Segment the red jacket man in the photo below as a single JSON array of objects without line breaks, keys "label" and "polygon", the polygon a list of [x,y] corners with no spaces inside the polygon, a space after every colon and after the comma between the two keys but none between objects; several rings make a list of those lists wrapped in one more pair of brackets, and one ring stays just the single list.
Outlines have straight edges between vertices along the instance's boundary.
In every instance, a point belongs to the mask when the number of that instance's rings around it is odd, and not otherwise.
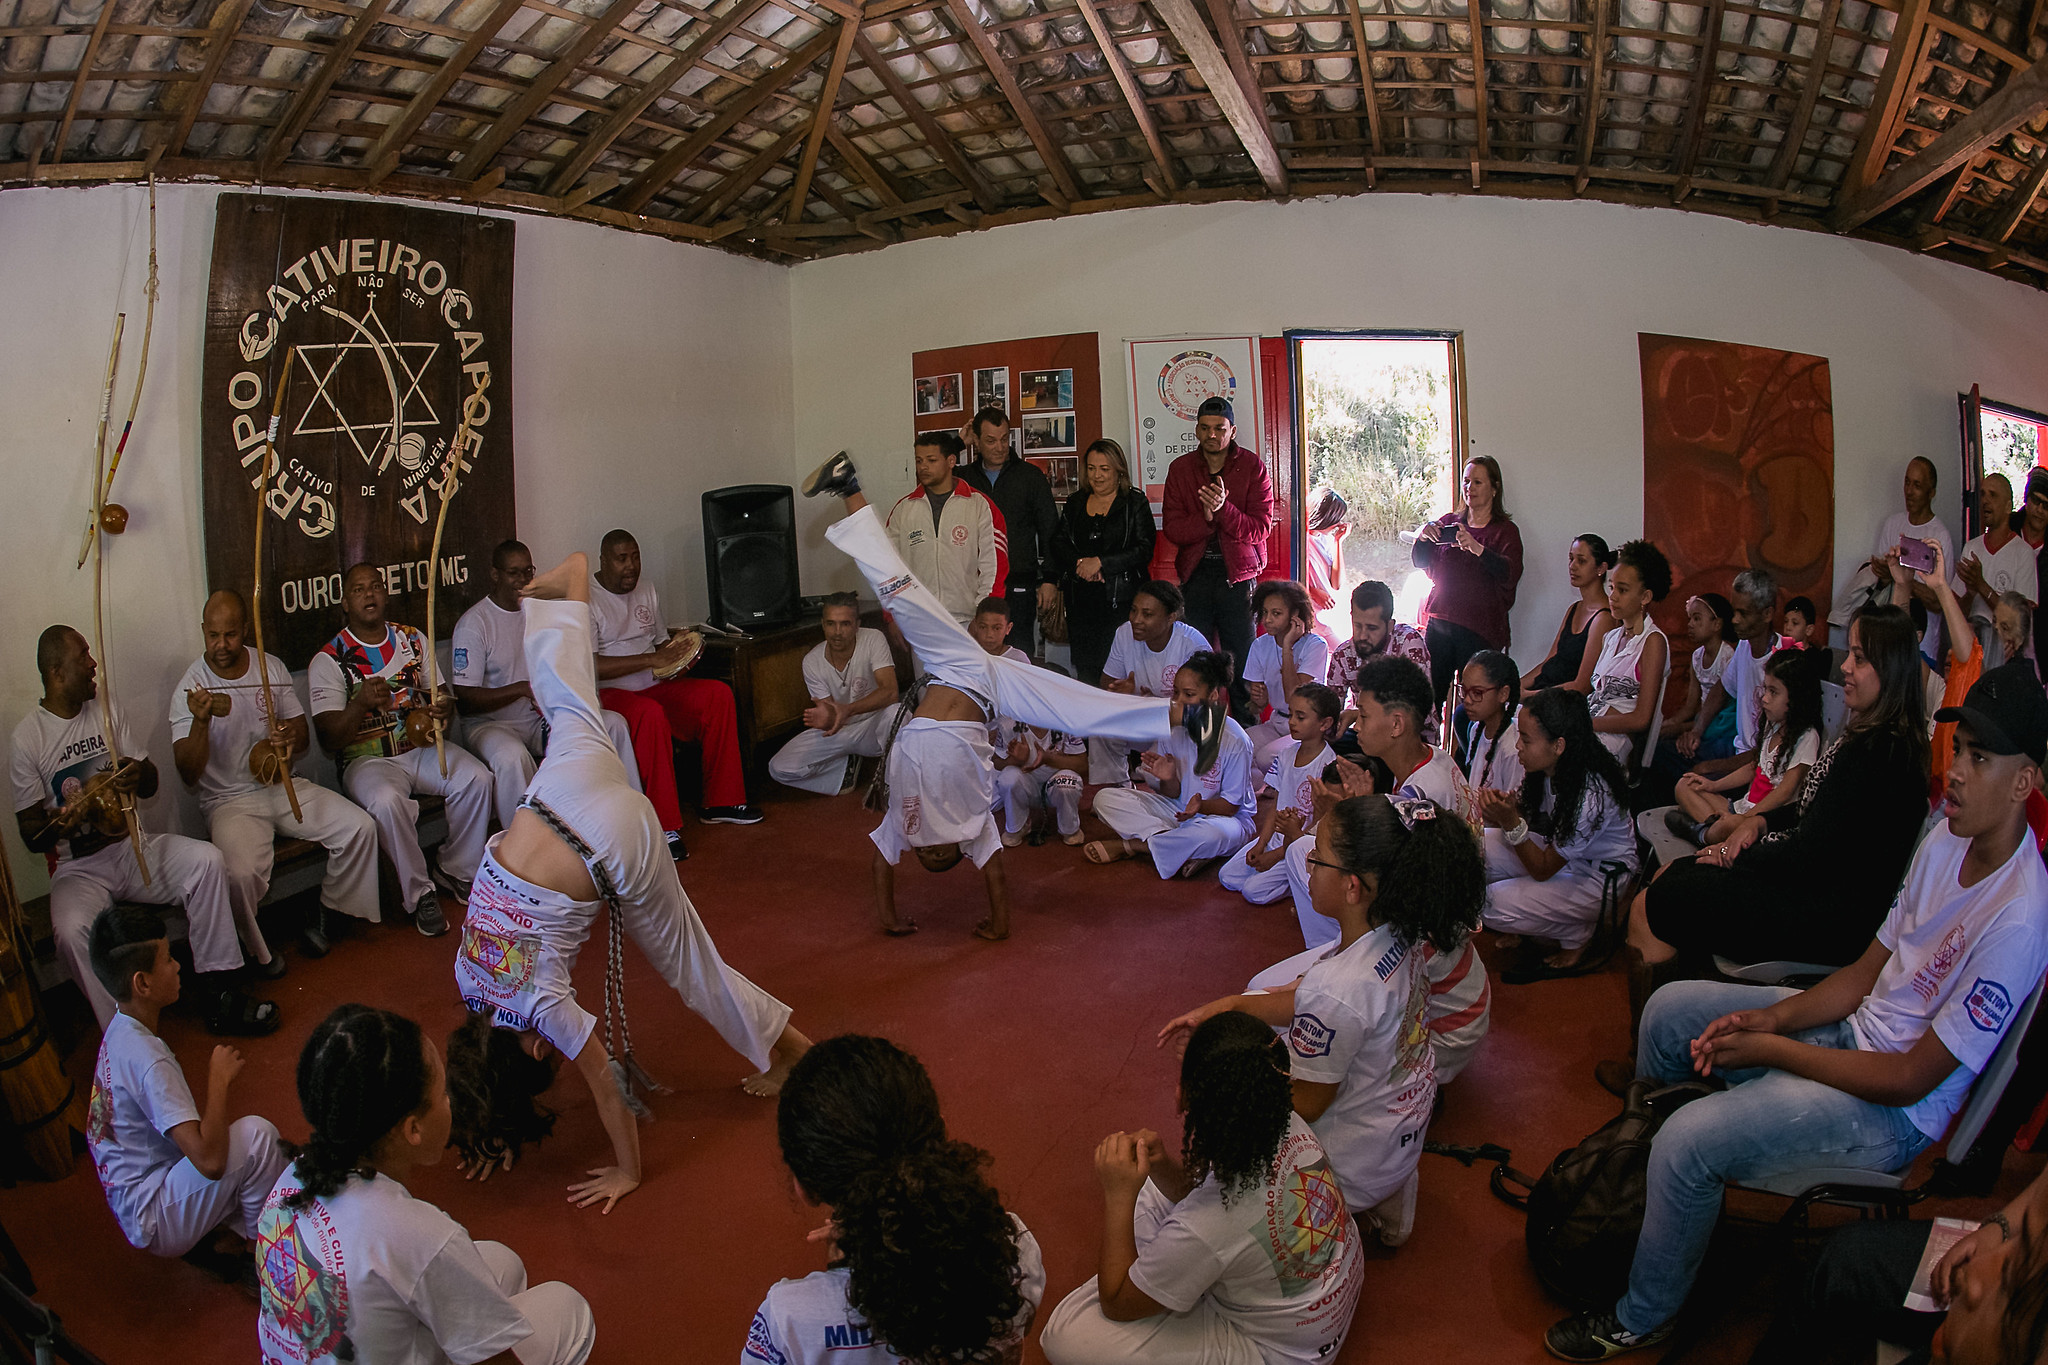
[{"label": "red jacket man", "polygon": [[1176,459],[1169,467],[1163,498],[1163,532],[1175,548],[1175,564],[1185,597],[1185,621],[1233,656],[1233,708],[1243,721],[1247,704],[1238,673],[1253,639],[1250,589],[1265,568],[1266,543],[1275,519],[1273,492],[1264,463],[1256,453],[1237,444],[1231,403],[1223,398],[1209,398],[1198,409],[1196,428],[1198,448]]}]

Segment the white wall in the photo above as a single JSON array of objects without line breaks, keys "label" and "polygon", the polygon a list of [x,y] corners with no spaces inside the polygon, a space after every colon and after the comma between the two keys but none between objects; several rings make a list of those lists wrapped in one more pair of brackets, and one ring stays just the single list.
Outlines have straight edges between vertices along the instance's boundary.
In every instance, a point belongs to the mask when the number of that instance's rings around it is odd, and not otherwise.
[{"label": "white wall", "polygon": [[[517,229],[513,374],[519,531],[543,564],[579,547],[595,555],[600,534],[618,524],[639,535],[648,572],[678,617],[705,610],[699,496],[704,489],[756,479],[791,464],[793,423],[787,270],[719,252],[589,225],[520,216]],[[113,313],[129,310],[114,422],[124,415],[141,344],[147,256],[146,193],[138,187],[9,191],[0,196],[0,316],[12,324],[0,376],[0,522],[9,530],[10,585],[0,600],[0,726],[9,731],[41,693],[33,661],[36,635],[55,620],[90,629],[91,575],[72,568],[91,495],[91,445]],[[132,512],[128,532],[110,543],[108,637],[118,699],[159,766],[166,791],[145,814],[150,827],[201,830],[171,766],[167,718],[170,690],[198,650],[197,618],[206,586],[198,446],[203,333],[216,189],[167,185],[158,191],[161,292],[145,394],[114,496]],[[41,891],[42,860],[23,853],[8,819],[5,830],[25,895]]]},{"label": "white wall", "polygon": [[[911,352],[998,339],[1094,330],[1100,333],[1105,432],[1129,444],[1125,339],[1178,335],[1278,334],[1288,328],[1436,327],[1465,333],[1473,452],[1499,456],[1531,560],[1514,617],[1515,652],[1529,663],[1541,654],[1570,594],[1561,567],[1569,536],[1592,530],[1617,543],[1641,532],[1641,401],[1637,332],[1668,333],[1802,351],[1830,358],[1835,416],[1837,575],[1864,555],[1884,515],[1898,507],[1902,466],[1912,453],[1930,454],[1943,474],[1938,509],[1956,523],[1956,393],[1980,382],[1986,395],[2034,408],[2048,407],[2048,297],[2031,288],[1875,245],[1664,210],[1452,196],[1380,195],[1295,203],[1162,207],[1016,226],[801,265],[792,272],[799,466],[845,446],[891,497],[909,486]],[[852,584],[818,529],[829,511],[811,506],[802,552],[809,590]]]}]

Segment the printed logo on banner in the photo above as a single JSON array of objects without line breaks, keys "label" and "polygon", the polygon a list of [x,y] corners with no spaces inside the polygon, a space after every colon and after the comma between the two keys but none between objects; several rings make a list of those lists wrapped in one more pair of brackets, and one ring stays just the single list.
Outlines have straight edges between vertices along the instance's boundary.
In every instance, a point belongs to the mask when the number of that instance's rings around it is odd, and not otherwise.
[{"label": "printed logo on banner", "polygon": [[1979,978],[1974,983],[1965,1001],[1965,1006],[1973,1025],[1982,1031],[1996,1033],[2004,1028],[2012,1014],[2013,1002],[2009,991],[1999,983]]},{"label": "printed logo on banner", "polygon": [[1162,367],[1157,378],[1160,399],[1165,406],[1186,421],[1193,421],[1202,402],[1211,397],[1235,398],[1236,378],[1227,362],[1212,352],[1200,350],[1189,350],[1174,355]]},{"label": "printed logo on banner", "polygon": [[1329,1055],[1334,1039],[1334,1031],[1311,1013],[1302,1012],[1295,1015],[1289,1038],[1290,1047],[1296,1054],[1305,1058],[1311,1058]]}]

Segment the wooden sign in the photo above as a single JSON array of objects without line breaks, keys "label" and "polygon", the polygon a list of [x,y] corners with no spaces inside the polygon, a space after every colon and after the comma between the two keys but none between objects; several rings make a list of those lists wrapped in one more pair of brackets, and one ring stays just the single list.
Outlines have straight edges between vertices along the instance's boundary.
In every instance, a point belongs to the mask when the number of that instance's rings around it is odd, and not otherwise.
[{"label": "wooden sign", "polygon": [[[515,532],[511,373],[513,224],[507,220],[363,201],[228,194],[218,200],[205,344],[201,437],[209,585],[251,590],[258,491],[274,401],[284,383],[268,482],[263,604],[268,648],[296,669],[340,628],[342,575],[359,561],[378,565],[392,595],[389,617],[424,626],[430,573],[439,575],[441,631],[487,591],[490,550]],[[427,564],[451,451],[466,418],[460,477],[437,565]]]}]

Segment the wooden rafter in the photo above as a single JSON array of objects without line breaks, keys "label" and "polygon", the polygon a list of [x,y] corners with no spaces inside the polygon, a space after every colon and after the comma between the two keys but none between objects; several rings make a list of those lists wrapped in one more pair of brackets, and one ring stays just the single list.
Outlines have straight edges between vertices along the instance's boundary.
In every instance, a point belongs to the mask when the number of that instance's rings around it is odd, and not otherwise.
[{"label": "wooden rafter", "polygon": [[[1248,97],[1235,69],[1213,38],[1190,0],[1153,0],[1153,7],[1195,67],[1270,192],[1281,196],[1288,192],[1287,172],[1279,154],[1261,101],[1256,103]],[[1238,65],[1245,66],[1243,44],[1233,25],[1225,31],[1237,53]]]},{"label": "wooden rafter", "polygon": [[1365,107],[1370,141],[1366,170],[1368,187],[1374,183],[1372,159],[1383,154],[1383,137],[1377,91],[1371,69],[1371,55],[1364,31],[1360,0],[1346,0],[1346,13],[1357,57],[1361,98]]},{"label": "wooden rafter", "polygon": [[1019,123],[1037,151],[1059,191],[1070,202],[1085,196],[1058,143],[1049,137],[1026,91],[1022,88],[1011,65],[974,15],[966,0],[948,0],[947,9],[955,24],[969,40],[1008,101]]},{"label": "wooden rafter", "polygon": [[994,212],[1000,202],[999,197],[983,175],[961,153],[946,130],[907,87],[885,58],[864,35],[855,38],[855,49],[865,66],[882,84],[890,96],[917,126],[932,154],[938,158],[961,185],[968,189],[985,212]]},{"label": "wooden rafter", "polygon": [[462,153],[453,174],[459,179],[472,180],[480,176],[507,142],[548,103],[557,88],[637,7],[639,0],[613,0],[606,10],[587,24],[582,32],[538,73],[522,92],[507,103],[495,121]]},{"label": "wooden rafter", "polygon": [[1970,114],[1955,122],[1931,142],[1863,190],[1850,193],[1830,216],[1830,223],[1839,233],[1852,230],[1973,158],[2048,106],[2048,59],[2015,73],[2005,84],[1984,99]]},{"label": "wooden rafter", "polygon": [[785,157],[809,129],[807,123],[799,122],[758,152],[711,189],[687,215],[690,220],[704,226],[715,222],[724,211]]},{"label": "wooden rafter", "polygon": [[1177,190],[1179,184],[1173,161],[1159,132],[1142,88],[1133,75],[1121,46],[1107,27],[1094,0],[1075,0],[1094,40],[1128,107],[1130,113],[1151,153],[1157,170],[1169,192]]},{"label": "wooden rafter", "polygon": [[1590,63],[1584,88],[1578,166],[1574,182],[1574,193],[1584,193],[1591,174],[1591,162],[1598,136],[1600,117],[1605,101],[1604,91],[1606,51],[1609,38],[1607,18],[1609,6],[1616,0],[1592,0],[1593,20],[1590,36]]},{"label": "wooden rafter", "polygon": [[654,196],[717,140],[766,101],[778,94],[789,82],[811,68],[836,42],[838,25],[822,30],[785,62],[758,77],[688,137],[661,155],[620,193],[615,204],[623,211],[636,214]]},{"label": "wooden rafter", "polygon": [[187,140],[252,4],[252,0],[223,0],[214,13],[207,41],[205,59],[198,76],[189,89],[189,98],[181,110],[176,125],[163,143],[166,155],[176,157],[182,154]]},{"label": "wooden rafter", "polygon": [[1903,0],[1895,25],[1883,69],[1849,163],[1838,185],[1839,194],[1855,194],[1869,185],[1884,165],[1896,135],[1895,129],[1913,84],[1912,75],[1919,64],[1930,0]]},{"label": "wooden rafter", "polygon": [[886,204],[899,204],[905,201],[901,189],[888,173],[870,160],[851,138],[828,120],[826,129],[827,141],[868,189]]},{"label": "wooden rafter", "polygon": [[1482,164],[1489,159],[1489,123],[1486,69],[1485,14],[1487,0],[1469,0],[1468,11],[1473,67],[1472,85],[1475,104],[1475,144],[1470,166],[1470,172],[1473,189],[1480,189],[1483,178]]},{"label": "wooden rafter", "polygon": [[1782,189],[1788,183],[1803,145],[1824,80],[1843,0],[1826,0],[1817,34],[1813,56],[1808,64],[1798,104],[1771,166],[1767,182],[1771,189]]},{"label": "wooden rafter", "polygon": [[556,170],[549,182],[549,193],[566,194],[605,150],[629,129],[635,120],[697,64],[712,48],[730,36],[747,19],[760,9],[765,0],[735,0],[731,8],[718,20],[703,21],[701,31],[693,31],[690,42],[617,107],[603,121]]},{"label": "wooden rafter", "polygon": [[398,152],[407,145],[436,108],[522,6],[522,0],[500,0],[496,6],[405,105],[400,114],[387,125],[363,156],[363,164],[376,169],[388,164],[395,169]]},{"label": "wooden rafter", "polygon": [[283,162],[311,122],[347,63],[352,60],[372,29],[384,19],[391,0],[368,0],[367,4],[321,63],[317,72],[298,92],[282,120],[272,132],[259,159],[259,165],[267,172]]},{"label": "wooden rafter", "polygon": [[78,66],[55,136],[50,146],[50,162],[54,165],[62,162],[66,142],[80,102],[84,86],[90,78],[101,46],[116,8],[116,0],[103,0],[101,10]]},{"label": "wooden rafter", "polygon": [[833,119],[841,83],[859,26],[856,17],[842,23],[813,118],[807,132],[804,147],[792,185],[786,222],[801,221],[805,212],[817,162],[822,149],[825,135]]},{"label": "wooden rafter", "polygon": [[1674,203],[1681,203],[1690,192],[1692,174],[1703,137],[1705,116],[1710,103],[1711,88],[1716,76],[1716,62],[1722,27],[1724,0],[1709,0],[1706,18],[1705,43],[1696,54],[1693,86],[1690,92],[1681,140],[1672,164],[1674,172],[1680,179],[1674,189]]},{"label": "wooden rafter", "polygon": [[2002,245],[2009,241],[2032,208],[2048,178],[2048,148],[2044,148],[2039,160],[2022,182],[2010,188],[2007,200],[1987,233],[1988,239]]}]

